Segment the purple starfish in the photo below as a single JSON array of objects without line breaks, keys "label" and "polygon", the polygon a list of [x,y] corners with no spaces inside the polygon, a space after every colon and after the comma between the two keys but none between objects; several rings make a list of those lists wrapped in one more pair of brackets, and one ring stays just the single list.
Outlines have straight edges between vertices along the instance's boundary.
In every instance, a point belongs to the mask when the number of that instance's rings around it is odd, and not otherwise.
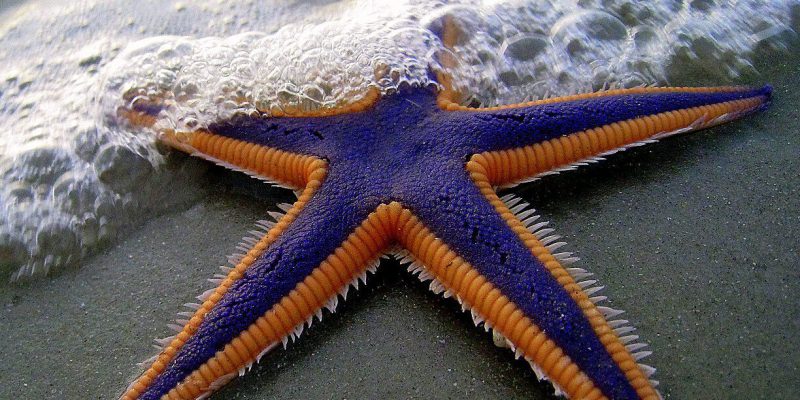
[{"label": "purple starfish", "polygon": [[[376,267],[378,258],[388,252],[400,255],[421,278],[432,280],[431,290],[456,298],[482,324],[570,398],[657,399],[651,368],[637,362],[651,353],[632,334],[626,321],[614,319],[621,312],[596,304],[604,300],[586,270],[567,267],[576,259],[557,250],[563,243],[514,196],[498,197],[494,189],[597,160],[615,151],[685,131],[707,127],[767,107],[771,97],[771,87],[760,88],[641,88],[614,90],[493,108],[471,109],[453,103],[447,90],[438,94],[430,88],[408,87],[381,98],[375,90],[346,108],[287,116],[237,116],[194,132],[164,132],[163,140],[174,147],[301,191],[296,202],[273,222],[259,222],[264,231],[244,240],[242,250],[215,289],[206,293],[172,338],[163,341],[163,351],[123,395],[124,399],[197,398],[212,391],[257,361],[268,349],[297,335],[326,307],[334,311],[338,296]],[[154,110],[125,110],[132,122],[148,123]]]}]

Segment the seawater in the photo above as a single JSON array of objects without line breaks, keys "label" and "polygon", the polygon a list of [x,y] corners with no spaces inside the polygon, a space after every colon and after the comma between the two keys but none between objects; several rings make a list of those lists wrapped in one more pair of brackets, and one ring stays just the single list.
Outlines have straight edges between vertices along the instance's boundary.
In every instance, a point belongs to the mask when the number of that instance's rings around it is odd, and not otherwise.
[{"label": "seawater", "polygon": [[[692,73],[714,84],[730,84],[756,73],[751,60],[757,47],[781,51],[794,36],[800,19],[800,2],[795,0],[751,1],[502,1],[446,2],[311,1],[305,2],[145,1],[95,1],[73,2],[32,1],[0,7],[0,272],[16,277],[41,276],[56,268],[73,265],[151,216],[197,198],[202,164],[177,160],[156,141],[160,129],[197,129],[234,113],[334,107],[357,99],[373,86],[388,94],[402,84],[432,85],[430,70],[450,73],[466,104],[488,106],[615,86],[651,84],[682,84],[681,77]],[[152,128],[137,129],[120,120],[118,110],[155,100],[163,107]],[[438,34],[446,20],[453,23],[461,34],[452,49],[444,46]]]}]

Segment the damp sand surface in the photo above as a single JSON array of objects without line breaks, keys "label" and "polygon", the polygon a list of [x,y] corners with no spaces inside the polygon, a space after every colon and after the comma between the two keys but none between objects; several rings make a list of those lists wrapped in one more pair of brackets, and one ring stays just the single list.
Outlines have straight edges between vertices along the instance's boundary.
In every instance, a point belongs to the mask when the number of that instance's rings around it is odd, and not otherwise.
[{"label": "damp sand surface", "polygon": [[[597,274],[613,307],[622,309],[655,353],[646,361],[655,367],[666,399],[720,399],[789,398],[800,389],[800,296],[800,195],[800,93],[800,59],[788,56],[761,60],[762,80],[775,85],[775,102],[767,112],[737,122],[614,155],[608,161],[512,189],[544,214],[582,259],[579,265]],[[88,260],[82,267],[28,283],[0,285],[0,398],[31,399],[114,399],[138,371],[134,364],[152,355],[151,339],[169,335],[166,325],[182,305],[211,285],[207,282],[247,230],[278,203],[292,200],[289,193],[214,167],[204,177],[207,194],[194,206],[155,218],[129,234],[126,240]],[[514,360],[509,350],[493,347],[491,336],[476,328],[454,300],[439,298],[394,262],[384,262],[365,288],[352,292],[335,314],[327,314],[286,350],[272,351],[253,370],[214,395],[213,399],[504,398],[553,399],[549,385],[538,383],[525,362]]]}]

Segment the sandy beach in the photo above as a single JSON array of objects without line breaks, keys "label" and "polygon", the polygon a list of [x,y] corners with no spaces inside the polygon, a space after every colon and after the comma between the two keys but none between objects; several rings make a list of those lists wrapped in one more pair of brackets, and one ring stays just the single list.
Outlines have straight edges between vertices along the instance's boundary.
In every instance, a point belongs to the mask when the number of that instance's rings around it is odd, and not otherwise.
[{"label": "sandy beach", "polygon": [[[582,258],[580,265],[596,274],[615,308],[621,308],[654,352],[648,362],[658,369],[659,388],[667,399],[791,398],[800,388],[796,378],[800,373],[800,239],[800,93],[800,60],[795,54],[760,60],[763,75],[751,78],[753,83],[769,82],[775,86],[774,104],[766,112],[726,125],[617,154],[606,162],[511,189],[532,204]],[[77,268],[29,283],[0,283],[0,398],[31,399],[114,399],[137,373],[136,363],[152,356],[151,339],[169,335],[166,327],[180,307],[211,285],[207,282],[244,234],[280,202],[292,201],[291,194],[214,166],[205,177],[207,193],[199,203],[152,220],[130,232],[127,238]],[[552,398],[550,385],[537,382],[525,361],[512,362],[512,352],[494,347],[490,335],[477,328],[455,302],[435,295],[391,260],[383,264],[366,288],[351,294],[335,314],[327,314],[287,350],[272,351],[254,370],[214,395],[213,399],[454,398]]]}]

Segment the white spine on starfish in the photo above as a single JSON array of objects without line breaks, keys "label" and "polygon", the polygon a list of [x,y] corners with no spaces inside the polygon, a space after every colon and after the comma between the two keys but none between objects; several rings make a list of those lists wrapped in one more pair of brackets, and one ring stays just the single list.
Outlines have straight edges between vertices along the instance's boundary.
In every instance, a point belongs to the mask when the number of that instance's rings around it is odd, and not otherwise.
[{"label": "white spine on starfish", "polygon": [[267,220],[259,220],[256,222],[256,226],[265,231],[268,231],[272,229],[276,224],[276,222]]},{"label": "white spine on starfish", "polygon": [[[248,231],[248,236],[245,236],[235,247],[237,252],[227,256],[228,263],[234,267],[240,263],[242,259],[251,248],[263,238],[275,225],[280,219],[284,217],[284,213],[276,211],[272,211],[268,213],[275,221],[261,220],[257,221],[255,225],[258,229]],[[221,267],[226,274],[231,271],[231,267]],[[287,211],[286,204],[278,204],[279,208]]]},{"label": "white spine on starfish", "polygon": [[228,266],[222,265],[218,267],[220,268],[220,270],[227,276],[228,273],[233,270],[233,268]]},{"label": "white spine on starfish", "polygon": [[199,396],[196,400],[204,400],[208,398],[216,391],[224,386],[240,374],[236,372],[224,375],[218,378],[213,382],[209,386],[209,390],[205,393]]},{"label": "white spine on starfish", "polygon": [[253,178],[264,182],[270,185],[284,189],[292,190],[292,188],[288,187],[283,184],[268,177],[259,174],[253,171],[244,169],[240,167],[195,150],[196,149],[189,147],[191,148],[185,149],[191,155],[214,163],[227,169],[245,174]]},{"label": "white spine on starfish", "polygon": [[[138,363],[137,364],[138,367],[143,369],[149,367],[152,363],[156,361],[159,355],[158,353],[154,355],[145,360]],[[131,387],[131,385],[128,386]]]},{"label": "white spine on starfish", "polygon": [[237,254],[231,254],[226,257],[229,264],[234,265],[232,266],[238,265],[241,259],[241,257],[236,255]]},{"label": "white spine on starfish", "polygon": [[216,289],[217,288],[210,288],[201,293],[200,295],[196,296],[196,299],[200,301],[200,302],[204,302],[206,300],[213,294]]},{"label": "white spine on starfish", "polygon": [[[614,318],[624,313],[624,311],[598,305],[597,309],[602,313],[622,344],[626,347],[645,375],[649,378],[655,373],[656,369],[651,366],[637,362],[652,354],[652,351],[637,351],[649,346],[645,343],[638,342],[639,335],[626,335],[636,330],[627,320]],[[549,222],[533,223],[539,216],[532,216],[534,210],[529,208],[529,204],[513,194],[506,194],[500,198],[530,232],[535,235],[544,246],[550,251],[563,247],[567,243],[563,242],[552,243],[561,236],[553,235],[547,236],[555,230],[546,227]],[[607,300],[607,296],[593,296],[605,287],[597,285],[598,279],[586,279],[595,275],[582,268],[571,267],[565,268],[579,286],[595,305]],[[572,257],[572,253],[564,252],[552,254],[564,266],[574,263],[578,258]],[[513,348],[508,340],[501,341],[496,337],[495,343],[506,343],[508,347]],[[653,387],[658,386],[658,381],[650,380]],[[534,369],[538,376],[541,375],[541,370]],[[503,337],[498,331],[494,334]]]}]

